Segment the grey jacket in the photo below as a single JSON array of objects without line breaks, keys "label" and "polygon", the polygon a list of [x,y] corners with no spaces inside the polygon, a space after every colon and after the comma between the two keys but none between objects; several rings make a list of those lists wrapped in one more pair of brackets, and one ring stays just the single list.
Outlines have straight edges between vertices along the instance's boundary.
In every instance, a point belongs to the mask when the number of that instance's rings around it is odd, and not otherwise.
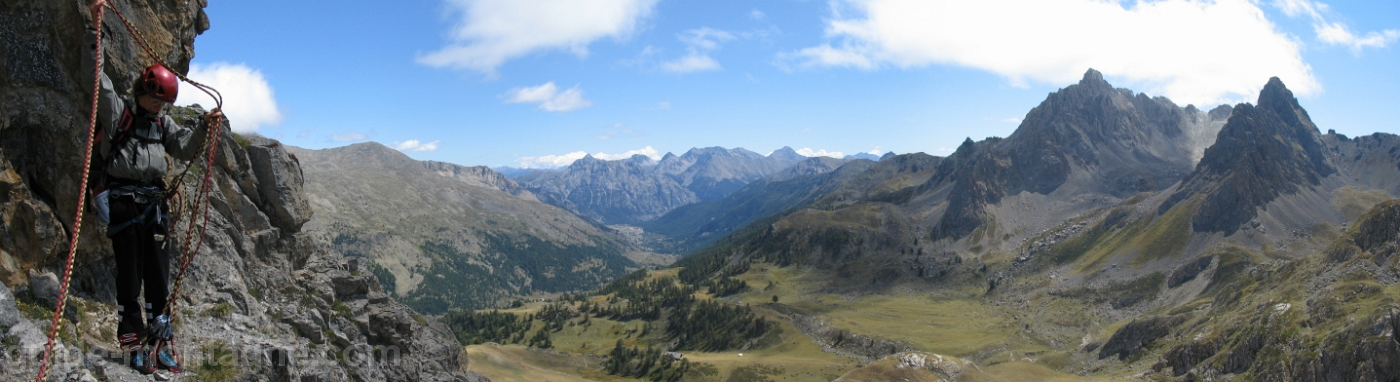
[{"label": "grey jacket", "polygon": [[[102,143],[97,154],[108,160],[107,173],[109,180],[122,180],[152,183],[163,181],[168,167],[165,157],[167,153],[180,160],[188,161],[194,156],[205,139],[208,129],[202,120],[194,130],[177,124],[168,114],[152,115],[144,111],[130,95],[118,93],[104,71],[100,77],[97,119],[102,136]],[[85,84],[91,84],[96,54],[96,30],[89,28],[85,36],[84,58],[80,72]],[[119,147],[113,147],[113,141],[121,128],[120,121],[124,110],[130,107],[135,120],[127,133],[128,137]]]}]

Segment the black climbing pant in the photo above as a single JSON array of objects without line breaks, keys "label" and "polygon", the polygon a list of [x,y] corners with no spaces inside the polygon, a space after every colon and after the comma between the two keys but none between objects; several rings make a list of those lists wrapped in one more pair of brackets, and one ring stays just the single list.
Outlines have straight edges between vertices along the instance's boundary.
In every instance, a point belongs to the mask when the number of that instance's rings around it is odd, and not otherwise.
[{"label": "black climbing pant", "polygon": [[[116,296],[120,321],[118,325],[118,338],[125,334],[145,335],[146,325],[142,315],[143,307],[145,311],[145,319],[150,319],[164,311],[167,300],[170,257],[168,249],[168,241],[156,241],[156,235],[166,233],[154,216],[149,216],[144,222],[129,225],[110,235],[116,264]],[[144,213],[155,214],[148,203],[141,203],[131,194],[112,198],[110,204],[111,224],[119,224],[136,219]],[[140,305],[138,300],[144,288],[145,305]],[[161,203],[158,198],[148,202]]]}]

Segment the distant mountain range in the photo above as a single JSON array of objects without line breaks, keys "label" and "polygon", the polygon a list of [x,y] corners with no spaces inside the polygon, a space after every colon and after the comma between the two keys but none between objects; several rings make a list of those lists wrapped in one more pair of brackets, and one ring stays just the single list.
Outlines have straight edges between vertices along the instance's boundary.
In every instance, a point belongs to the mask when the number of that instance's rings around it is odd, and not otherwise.
[{"label": "distant mountain range", "polygon": [[639,154],[627,159],[608,161],[586,156],[560,171],[538,171],[521,175],[514,179],[542,200],[598,222],[609,224],[637,224],[654,219],[678,207],[702,201],[720,199],[738,190],[753,181],[782,170],[806,158],[787,146],[766,156],[740,148],[730,149],[711,147],[692,149],[679,156],[668,152],[659,162]]}]

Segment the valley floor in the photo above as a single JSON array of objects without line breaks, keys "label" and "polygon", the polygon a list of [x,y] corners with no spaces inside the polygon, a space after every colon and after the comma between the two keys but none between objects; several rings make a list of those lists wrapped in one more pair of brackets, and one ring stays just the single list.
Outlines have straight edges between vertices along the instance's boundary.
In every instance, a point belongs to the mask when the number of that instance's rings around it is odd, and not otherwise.
[{"label": "valley floor", "polygon": [[[953,292],[941,289],[935,294],[913,286],[896,286],[877,294],[857,295],[829,293],[822,290],[832,279],[821,272],[757,264],[740,278],[749,284],[749,291],[723,299],[753,307],[757,313],[779,324],[775,339],[762,340],[759,349],[712,353],[687,351],[684,356],[694,366],[682,381],[810,381],[861,380],[880,373],[859,370],[874,368],[882,356],[877,349],[880,339],[906,350],[960,358],[968,363],[958,381],[1069,381],[1092,380],[1059,371],[1071,358],[1079,343],[1052,348],[1023,321],[1034,319],[1014,309],[996,305],[980,297],[981,291]],[[606,374],[600,368],[618,338],[626,345],[643,347],[654,344],[647,335],[646,321],[619,322],[595,317],[586,325],[572,325],[552,334],[553,350],[532,349],[521,345],[484,344],[468,346],[469,370],[499,381],[636,381]],[[522,314],[537,312],[542,303],[504,311]],[[668,268],[653,273],[668,275],[676,271]],[[833,333],[841,333],[843,340],[832,340]],[[867,338],[875,343],[858,342]],[[1110,328],[1101,329],[1111,335]]]}]

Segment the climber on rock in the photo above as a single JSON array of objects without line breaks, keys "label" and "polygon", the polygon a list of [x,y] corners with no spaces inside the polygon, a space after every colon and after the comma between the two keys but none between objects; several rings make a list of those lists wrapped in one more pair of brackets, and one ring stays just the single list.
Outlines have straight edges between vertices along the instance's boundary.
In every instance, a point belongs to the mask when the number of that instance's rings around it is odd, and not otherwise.
[{"label": "climber on rock", "polygon": [[[130,358],[130,365],[146,375],[160,368],[179,372],[178,360],[166,349],[149,346],[159,340],[169,341],[173,333],[168,317],[163,314],[169,292],[170,259],[171,243],[166,237],[169,222],[164,197],[166,191],[167,155],[188,162],[197,153],[211,125],[215,125],[223,115],[218,109],[208,112],[194,128],[183,127],[162,111],[175,100],[179,89],[178,77],[163,65],[155,64],[145,68],[132,86],[129,94],[120,94],[105,73],[100,74],[100,88],[97,105],[98,146],[93,167],[95,202],[100,220],[108,223],[107,236],[111,239],[115,261],[115,283],[117,310],[120,320],[117,330],[119,345]],[[83,68],[80,72],[90,76],[95,73],[97,28],[103,27],[95,17],[107,0],[93,0],[90,7],[94,20],[85,37]],[[137,302],[144,289],[144,306]]]}]

